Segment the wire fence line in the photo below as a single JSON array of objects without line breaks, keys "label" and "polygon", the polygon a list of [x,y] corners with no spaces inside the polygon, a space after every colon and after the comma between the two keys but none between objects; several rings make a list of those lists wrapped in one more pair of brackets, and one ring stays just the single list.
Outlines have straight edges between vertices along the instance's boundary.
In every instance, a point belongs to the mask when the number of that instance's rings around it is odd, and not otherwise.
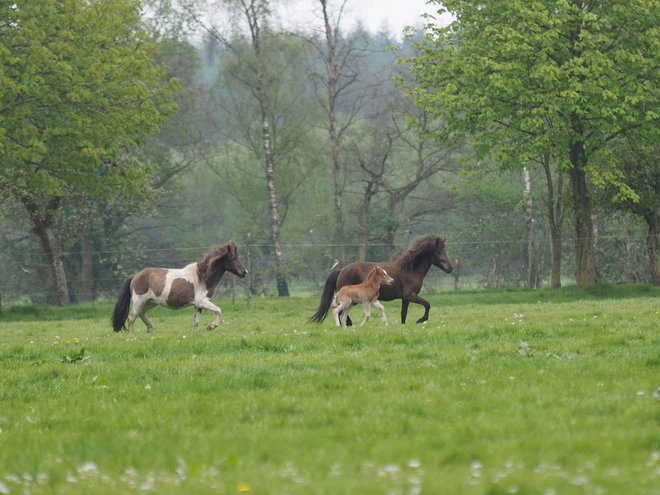
[{"label": "wire fence line", "polygon": [[[136,253],[188,252],[194,252],[200,254],[210,250],[213,246],[182,246],[163,248],[127,248],[108,250],[92,250],[88,252],[95,256],[104,255]],[[473,240],[460,241],[455,241],[445,240],[445,245],[448,249],[453,246],[482,245],[482,246],[493,245],[525,245],[529,242],[525,239],[496,239],[492,240],[472,241]],[[289,244],[281,244],[282,249],[297,248],[341,248],[358,249],[362,245],[355,243],[293,243]],[[269,243],[245,243],[235,242],[238,248],[245,248],[249,247],[256,248],[274,249],[274,245]],[[600,236],[599,240],[604,241],[621,240],[620,236],[609,235],[607,236]],[[374,248],[384,248],[392,246],[384,243],[374,243],[370,242],[367,247]],[[62,258],[79,254],[79,251],[68,251],[59,253]],[[569,236],[564,236],[561,242],[568,243],[573,243],[576,238]],[[406,250],[405,246],[399,246],[398,250]]]},{"label": "wire fence line", "polygon": [[[457,267],[450,276],[437,269],[431,269],[425,280],[425,291],[451,290],[463,288],[519,287],[528,285],[530,269],[534,270],[538,286],[548,286],[552,261],[548,239],[537,241],[530,267],[528,239],[500,239],[485,240],[446,240],[445,245],[448,256]],[[119,249],[87,251],[87,255],[92,261],[92,279],[85,290],[93,293],[95,298],[113,297],[124,278],[148,266],[176,268],[198,260],[213,247],[196,245],[165,247],[128,247]],[[344,247],[347,263],[357,259],[359,243],[304,243],[282,244],[284,267],[291,294],[318,294],[337,260],[339,248]],[[650,276],[645,234],[639,233],[630,239],[612,235],[599,237],[596,251],[598,279],[611,283],[648,283]],[[0,289],[6,300],[25,300],[39,302],[50,302],[50,275],[45,256],[35,250],[32,256],[16,256],[11,259],[0,251],[0,275],[3,279],[3,285]],[[230,276],[224,277],[216,293],[220,297],[235,297],[242,292],[254,295],[270,296],[277,294],[275,276],[274,245],[262,242],[237,242],[240,258],[246,266],[249,258],[251,275],[250,281]],[[80,251],[65,253],[69,289],[74,301],[80,299],[79,293],[83,284]],[[562,285],[574,283],[574,237],[563,236]],[[384,261],[392,246],[382,243],[368,243],[367,261]],[[397,251],[405,251],[407,246],[399,244]]]}]

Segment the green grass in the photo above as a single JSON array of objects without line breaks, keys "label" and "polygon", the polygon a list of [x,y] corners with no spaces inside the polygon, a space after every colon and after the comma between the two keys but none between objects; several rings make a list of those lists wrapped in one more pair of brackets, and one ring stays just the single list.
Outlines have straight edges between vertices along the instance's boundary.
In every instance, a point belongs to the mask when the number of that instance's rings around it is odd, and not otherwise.
[{"label": "green grass", "polygon": [[[316,307],[317,299],[253,299],[251,307],[220,300],[224,319],[216,331],[192,334],[192,309],[170,311],[158,308],[149,313],[156,331],[148,335],[139,321],[136,334],[114,334],[109,328],[110,301],[63,309],[40,307],[4,308],[0,320],[0,493],[114,494],[118,493],[383,494],[475,494],[538,493],[542,494],[653,493],[660,491],[660,403],[652,395],[660,384],[660,310],[655,288],[600,287],[599,291],[570,288],[559,291],[478,291],[427,295],[433,305],[429,323],[383,326],[377,311],[365,328],[338,329],[330,320],[321,325],[305,323]],[[385,303],[390,322],[397,322],[400,302]],[[412,306],[408,317],[413,321],[421,315],[421,307]],[[353,319],[361,320],[361,307],[352,310]],[[204,312],[202,324],[211,322],[211,314]]]}]

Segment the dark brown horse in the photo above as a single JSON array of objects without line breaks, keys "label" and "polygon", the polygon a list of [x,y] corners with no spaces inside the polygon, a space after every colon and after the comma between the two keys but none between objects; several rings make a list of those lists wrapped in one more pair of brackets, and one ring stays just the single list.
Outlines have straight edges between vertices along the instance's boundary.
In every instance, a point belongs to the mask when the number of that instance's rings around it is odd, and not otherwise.
[{"label": "dark brown horse", "polygon": [[[178,309],[192,305],[195,307],[193,326],[193,331],[197,333],[202,309],[207,309],[215,313],[215,320],[207,327],[210,331],[218,326],[222,310],[210,301],[223,274],[227,271],[241,278],[246,277],[247,271],[238,257],[237,246],[231,241],[214,249],[198,262],[189,264],[182,269],[146,268],[126,279],[118,294],[118,299],[111,320],[115,332],[122,330],[128,318],[128,332],[133,333],[134,320],[139,316],[147,327],[147,332],[151,332],[153,327],[144,313],[158,305],[174,309]],[[132,301],[132,308],[129,312]]]},{"label": "dark brown horse", "polygon": [[364,281],[367,275],[376,265],[381,265],[394,280],[392,285],[381,285],[379,300],[387,301],[402,299],[401,324],[405,323],[409,304],[412,302],[424,306],[425,310],[424,314],[416,323],[420,323],[428,320],[430,304],[418,295],[422,287],[423,280],[433,264],[447,273],[452,273],[453,267],[446,254],[444,240],[438,237],[429,235],[419,239],[405,252],[400,253],[394,256],[391,261],[385,263],[359,262],[352,263],[341,269],[333,271],[327,279],[321,298],[320,304],[316,312],[308,321],[321,323],[325,318],[333,300],[334,292],[347,285],[357,285]]}]

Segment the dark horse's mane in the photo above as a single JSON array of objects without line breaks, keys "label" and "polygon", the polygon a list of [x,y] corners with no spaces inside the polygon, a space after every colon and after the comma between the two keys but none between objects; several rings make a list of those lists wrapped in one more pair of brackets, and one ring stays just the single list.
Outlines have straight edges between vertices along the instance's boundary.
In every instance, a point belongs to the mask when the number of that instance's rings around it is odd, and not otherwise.
[{"label": "dark horse's mane", "polygon": [[230,259],[236,259],[238,255],[235,243],[231,241],[222,246],[218,246],[210,250],[197,264],[197,273],[200,279],[205,282],[216,279],[220,267],[218,263],[222,258],[227,257]]},{"label": "dark horse's mane", "polygon": [[439,238],[436,236],[428,235],[415,241],[407,251],[402,251],[397,253],[392,256],[391,261],[398,261],[399,266],[404,269],[410,271],[415,270],[425,255],[437,249],[436,242]]}]

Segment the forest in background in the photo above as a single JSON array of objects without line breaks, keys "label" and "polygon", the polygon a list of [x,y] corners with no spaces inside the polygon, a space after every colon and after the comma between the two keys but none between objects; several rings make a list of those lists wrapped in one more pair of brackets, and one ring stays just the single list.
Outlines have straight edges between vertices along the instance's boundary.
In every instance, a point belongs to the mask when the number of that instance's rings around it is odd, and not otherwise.
[{"label": "forest in background", "polygon": [[[71,180],[58,184],[58,194],[31,195],[43,207],[58,199],[48,218],[56,246],[55,255],[62,263],[70,303],[114,296],[123,278],[146,266],[179,267],[199,259],[211,246],[234,240],[244,263],[250,262],[250,286],[228,275],[219,289],[223,296],[250,293],[256,295],[316,294],[334,265],[359,260],[385,260],[423,235],[434,234],[446,239],[447,253],[457,268],[451,276],[432,270],[427,289],[553,286],[551,227],[560,228],[560,284],[575,284],[575,234],[568,177],[559,160],[534,161],[520,157],[518,167],[501,167],[496,158],[473,160],[476,150],[466,138],[451,142],[435,139],[444,121],[416,104],[405,88],[416,79],[402,60],[419,56],[425,33],[412,33],[403,43],[387,31],[372,34],[359,28],[344,30],[340,13],[351,3],[316,1],[318,25],[285,31],[277,21],[274,1],[235,1],[201,6],[153,0],[143,2],[135,25],[156,48],[155,62],[166,69],[159,77],[164,88],[175,77],[172,98],[177,107],[154,133],[117,151],[113,162],[134,164],[145,176],[136,191],[121,185],[115,192],[98,194]],[[0,184],[0,271],[2,302],[59,303],[51,268],[26,201],[8,192],[9,174],[3,174]],[[614,283],[653,283],[648,246],[648,223],[643,214],[613,200],[622,190],[591,176],[592,226],[598,280]],[[610,148],[622,163],[646,163],[645,183],[657,187],[656,149],[616,141]],[[17,2],[26,9],[31,1]]]}]

